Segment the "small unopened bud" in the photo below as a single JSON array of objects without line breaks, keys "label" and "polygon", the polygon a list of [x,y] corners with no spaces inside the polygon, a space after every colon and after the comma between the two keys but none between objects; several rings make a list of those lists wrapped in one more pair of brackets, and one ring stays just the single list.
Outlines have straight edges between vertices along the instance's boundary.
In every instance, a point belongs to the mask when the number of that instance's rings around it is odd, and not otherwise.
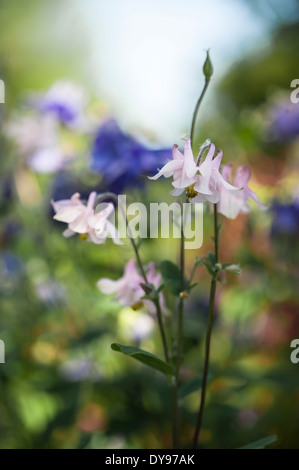
[{"label": "small unopened bud", "polygon": [[242,271],[240,265],[238,264],[232,264],[228,266],[225,269],[225,271],[231,274],[233,274],[237,275],[241,274]]},{"label": "small unopened bud", "polygon": [[140,285],[146,294],[148,294],[152,293],[153,289],[150,285],[146,284],[141,282]]},{"label": "small unopened bud", "polygon": [[189,294],[185,291],[181,292],[180,292],[179,296],[181,297],[179,298],[186,299],[189,297]]},{"label": "small unopened bud", "polygon": [[215,267],[217,270],[221,270],[222,268],[222,264],[218,263],[217,264],[216,262]]},{"label": "small unopened bud", "polygon": [[213,68],[209,55],[209,50],[207,50],[207,56],[203,66],[203,72],[205,76],[206,79],[208,80],[212,77],[213,73]]}]

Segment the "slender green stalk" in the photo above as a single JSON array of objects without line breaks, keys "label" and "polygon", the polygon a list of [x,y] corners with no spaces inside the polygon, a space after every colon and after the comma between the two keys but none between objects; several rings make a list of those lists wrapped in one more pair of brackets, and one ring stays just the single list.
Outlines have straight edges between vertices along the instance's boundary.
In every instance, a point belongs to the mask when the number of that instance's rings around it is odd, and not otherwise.
[{"label": "slender green stalk", "polygon": [[[184,302],[184,298],[185,297],[181,296],[179,301],[178,316],[178,346],[176,366],[176,377],[178,382],[180,369],[181,361],[182,350],[183,336],[183,324]],[[184,223],[183,216],[182,214],[181,227],[180,252],[180,264],[181,278],[180,282],[181,286],[181,295],[182,295],[185,287],[184,282],[185,261],[184,244]]]},{"label": "slender green stalk", "polygon": [[204,87],[200,96],[195,107],[195,110],[194,110],[192,122],[190,135],[191,143],[191,144],[193,147],[195,128],[196,122],[199,109],[204,97],[210,82],[210,78],[206,78]]},{"label": "slender green stalk", "polygon": [[163,321],[161,308],[160,303],[158,298],[155,303],[157,313],[157,317],[160,331],[163,347],[164,352],[165,360],[168,364],[169,361],[169,358],[167,341],[164,326]]},{"label": "slender green stalk", "polygon": [[[126,225],[131,244],[133,248],[140,271],[145,283],[145,284],[149,284],[139,253],[138,248],[132,235],[132,233],[130,228],[128,219],[124,208],[118,205],[118,199],[117,195],[111,192],[107,192],[99,195],[96,200],[95,205],[106,199],[112,199],[117,205],[121,209]],[[152,302],[156,305],[157,318],[160,332],[163,346],[164,354],[166,362],[169,362],[169,356],[166,336],[163,321],[160,303],[158,299]]]},{"label": "slender green stalk", "polygon": [[[180,448],[180,421],[179,398],[178,392],[180,371],[182,351],[183,339],[183,325],[184,303],[184,298],[185,297],[181,296],[179,300],[178,311],[177,338],[177,352],[175,370],[175,374],[173,386],[173,448]],[[181,295],[183,292],[185,287],[184,282],[185,260],[184,243],[184,219],[183,204],[182,207],[181,227],[180,250],[180,255],[181,285]]]},{"label": "slender green stalk", "polygon": [[198,260],[198,259],[196,256],[195,260],[190,276],[189,281],[189,285],[191,285],[195,274],[196,270],[198,266],[197,262]]},{"label": "slender green stalk", "polygon": [[[216,279],[214,276],[211,281],[209,304],[208,318],[208,322],[206,338],[205,347],[205,353],[204,368],[202,386],[200,405],[198,413],[196,426],[193,441],[193,448],[196,449],[197,448],[199,436],[201,428],[204,409],[205,403],[207,383],[208,374],[209,366],[210,350],[211,338],[213,323],[213,317],[214,307],[216,288]],[[218,263],[218,223],[217,204],[214,204],[214,235],[215,257],[215,264]]]}]

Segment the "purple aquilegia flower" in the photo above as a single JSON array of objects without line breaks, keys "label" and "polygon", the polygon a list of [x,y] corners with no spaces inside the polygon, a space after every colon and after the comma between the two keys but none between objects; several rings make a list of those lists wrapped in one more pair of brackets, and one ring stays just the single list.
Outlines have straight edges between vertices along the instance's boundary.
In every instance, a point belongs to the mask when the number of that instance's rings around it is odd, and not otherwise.
[{"label": "purple aquilegia flower", "polygon": [[285,142],[290,141],[294,139],[299,136],[299,108],[298,104],[290,103],[285,103],[285,104],[278,106],[273,110],[272,115],[272,120],[269,131],[271,139],[278,141]]},{"label": "purple aquilegia flower", "polygon": [[155,172],[157,167],[164,163],[167,159],[171,158],[171,149],[152,149],[147,147],[132,137],[122,132],[116,121],[111,119],[102,124],[96,135],[91,152],[91,168],[103,175],[103,189],[112,191],[119,194],[127,187],[142,187],[146,179],[146,175]]},{"label": "purple aquilegia flower", "polygon": [[272,237],[280,239],[282,237],[294,238],[297,239],[299,232],[299,200],[295,200],[294,202],[288,203],[282,203],[275,201],[271,209],[273,214],[273,219],[272,223],[271,232]]},{"label": "purple aquilegia flower", "polygon": [[37,108],[43,113],[50,114],[56,117],[56,119],[62,123],[73,126],[75,126],[82,122],[86,103],[85,95],[81,88],[71,82],[64,80],[59,80],[52,85],[37,101]]}]

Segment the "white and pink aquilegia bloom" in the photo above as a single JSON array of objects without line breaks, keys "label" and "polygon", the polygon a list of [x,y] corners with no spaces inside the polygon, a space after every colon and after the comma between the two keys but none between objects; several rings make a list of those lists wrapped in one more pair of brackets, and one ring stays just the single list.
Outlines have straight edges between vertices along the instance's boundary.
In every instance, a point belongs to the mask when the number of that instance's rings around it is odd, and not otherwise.
[{"label": "white and pink aquilegia bloom", "polygon": [[228,164],[223,166],[222,171],[222,175],[226,182],[233,182],[233,185],[242,187],[244,190],[236,194],[225,191],[222,191],[220,201],[218,205],[218,212],[227,217],[228,218],[235,219],[239,213],[248,213],[251,207],[248,203],[248,200],[253,200],[258,206],[260,210],[267,210],[267,206],[261,203],[256,193],[249,188],[247,184],[251,175],[250,169],[246,166],[242,166],[238,167],[233,178],[232,177],[232,169],[233,163]]},{"label": "white and pink aquilegia bloom", "polygon": [[89,196],[87,203],[85,204],[81,201],[79,193],[76,193],[69,199],[57,201],[50,201],[56,214],[55,213],[54,219],[68,224],[68,228],[63,233],[64,237],[69,237],[77,233],[83,238],[96,244],[102,244],[106,241],[107,237],[111,237],[116,244],[123,244],[119,239],[117,230],[113,223],[107,219],[114,212],[114,207],[112,203],[107,203],[99,205],[99,211],[95,211],[94,205],[97,196],[96,192],[92,192]]},{"label": "white and pink aquilegia bloom", "polygon": [[[162,176],[167,178],[172,176],[173,180],[172,184],[175,189],[170,193],[174,196],[178,196],[185,191],[189,200],[194,203],[200,203],[207,201],[214,203],[218,203],[223,192],[236,193],[240,192],[242,188],[233,186],[224,179],[219,170],[222,158],[222,151],[218,149],[215,156],[215,146],[208,139],[201,147],[197,158],[195,162],[191,146],[191,141],[189,138],[184,145],[184,155],[178,150],[178,146],[174,144],[173,151],[173,160],[169,162],[154,176],[149,178],[155,180]],[[203,157],[207,150],[206,158]]]},{"label": "white and pink aquilegia bloom", "polygon": [[[115,294],[115,298],[121,305],[131,307],[134,309],[138,309],[145,306],[150,314],[154,315],[156,311],[156,308],[150,300],[142,299],[145,293],[140,283],[144,283],[144,279],[138,271],[136,265],[135,260],[131,259],[125,267],[123,276],[117,280],[112,280],[108,278],[102,278],[97,282],[97,286],[103,294]],[[149,284],[153,284],[157,289],[161,283],[162,278],[160,273],[155,273],[155,268],[154,263],[150,263],[146,273],[147,279]],[[160,295],[162,307],[164,303],[161,293]]]}]

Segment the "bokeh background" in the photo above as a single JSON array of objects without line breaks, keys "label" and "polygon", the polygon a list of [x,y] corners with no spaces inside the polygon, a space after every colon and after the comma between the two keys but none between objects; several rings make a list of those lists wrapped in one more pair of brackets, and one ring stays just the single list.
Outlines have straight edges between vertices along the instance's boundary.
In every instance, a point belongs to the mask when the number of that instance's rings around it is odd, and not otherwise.
[{"label": "bokeh background", "polygon": [[[224,153],[224,163],[249,164],[252,170],[251,186],[270,209],[263,213],[254,208],[249,215],[223,221],[220,244],[221,260],[242,264],[243,274],[219,286],[208,397],[200,443],[202,448],[235,448],[267,435],[278,434],[275,448],[298,448],[299,418],[299,365],[290,362],[290,341],[299,336],[298,296],[299,226],[299,105],[291,102],[291,80],[298,78],[299,24],[298,1],[200,1],[74,0],[28,1],[0,0],[0,77],[5,83],[5,104],[1,104],[0,249],[0,338],[5,341],[5,364],[0,364],[0,448],[162,448],[171,446],[169,393],[166,378],[109,349],[112,341],[136,345],[162,356],[161,345],[155,322],[145,311],[126,308],[99,292],[95,282],[104,275],[117,280],[132,255],[130,245],[116,246],[109,240],[101,247],[76,238],[64,239],[62,224],[53,221],[50,202],[80,192],[83,198],[91,191],[111,190],[127,194],[129,202],[171,201],[169,181],[148,182],[146,177],[169,158],[173,143],[182,144],[189,131],[194,106],[203,84],[202,66],[206,49],[210,47],[215,73],[200,113],[197,129],[197,144],[209,137]],[[195,275],[199,284],[186,303],[184,355],[181,395],[183,445],[189,446],[199,401],[198,381],[203,367],[203,342],[206,325],[209,277],[202,266]],[[165,259],[177,261],[178,241],[144,240],[140,251],[145,262],[154,261],[158,268],[162,252]],[[191,272],[194,256],[204,256],[211,248],[211,225],[208,207],[205,214],[203,248],[187,254],[187,269]],[[174,306],[169,304],[169,320]]]}]

